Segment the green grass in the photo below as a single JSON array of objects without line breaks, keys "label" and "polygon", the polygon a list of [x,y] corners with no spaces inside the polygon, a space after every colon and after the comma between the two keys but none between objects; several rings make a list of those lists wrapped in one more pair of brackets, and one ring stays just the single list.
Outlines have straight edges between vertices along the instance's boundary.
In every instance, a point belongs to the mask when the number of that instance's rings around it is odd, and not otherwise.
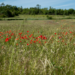
[{"label": "green grass", "polygon": [[[64,20],[22,20],[24,21],[20,20],[4,21],[0,21],[0,75],[75,75],[75,19],[66,19]],[[47,37],[47,39],[44,39],[38,38],[38,40],[35,38],[38,37],[41,35]],[[9,41],[5,42],[5,40],[7,37],[8,35],[8,39],[11,36],[11,38]],[[29,38],[28,39],[24,39],[20,37],[24,37],[25,35]],[[28,37],[32,34],[33,34],[32,37]],[[31,40],[33,40],[32,45],[31,42],[30,44]],[[13,33],[15,35],[10,35]],[[19,38],[19,40],[15,40],[18,38]],[[30,32],[27,32],[28,31]],[[35,41],[37,42],[34,42]]]},{"label": "green grass", "polygon": [[[27,19],[27,20],[61,20],[61,19],[75,19],[75,16],[74,15],[68,15],[66,16],[66,15],[21,15],[20,13],[19,16],[11,17],[10,18],[0,18],[0,20],[26,20]],[[49,19],[48,16],[50,17]],[[52,18],[50,19],[50,18]]]}]

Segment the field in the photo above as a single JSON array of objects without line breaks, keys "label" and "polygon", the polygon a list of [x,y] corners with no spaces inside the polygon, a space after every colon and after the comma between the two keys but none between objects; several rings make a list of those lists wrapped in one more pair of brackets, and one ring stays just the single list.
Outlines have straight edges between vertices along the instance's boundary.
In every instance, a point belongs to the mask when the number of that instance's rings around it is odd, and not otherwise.
[{"label": "field", "polygon": [[25,14],[21,15],[21,14],[18,16],[7,18],[0,18],[0,20],[48,20],[47,16],[51,17],[53,19],[51,20],[56,20],[69,19],[75,19],[75,15],[23,15]]},{"label": "field", "polygon": [[55,20],[30,20],[24,19],[26,20],[16,20],[4,21],[0,21],[0,75],[75,75],[75,19],[71,19]]}]

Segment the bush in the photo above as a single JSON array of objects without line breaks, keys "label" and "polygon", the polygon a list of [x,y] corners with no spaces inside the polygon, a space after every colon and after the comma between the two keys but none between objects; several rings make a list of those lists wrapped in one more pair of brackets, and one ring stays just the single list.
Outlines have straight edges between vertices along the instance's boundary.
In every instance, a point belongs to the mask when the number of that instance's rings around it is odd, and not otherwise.
[{"label": "bush", "polygon": [[67,17],[67,19],[73,19],[71,17]]},{"label": "bush", "polygon": [[2,20],[1,17],[0,20]]},{"label": "bush", "polygon": [[13,17],[13,16],[10,10],[6,10],[5,15],[8,17]]},{"label": "bush", "polygon": [[52,17],[47,15],[48,20],[49,19],[54,19]]},{"label": "bush", "polygon": [[5,14],[1,14],[0,17],[1,18],[5,18],[7,16]]}]

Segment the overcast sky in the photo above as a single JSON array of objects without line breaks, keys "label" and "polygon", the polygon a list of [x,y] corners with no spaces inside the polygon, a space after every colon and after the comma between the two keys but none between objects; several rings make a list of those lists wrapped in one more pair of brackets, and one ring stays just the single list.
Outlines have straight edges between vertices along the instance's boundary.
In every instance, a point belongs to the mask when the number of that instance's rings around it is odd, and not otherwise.
[{"label": "overcast sky", "polygon": [[38,4],[41,5],[41,8],[49,8],[50,6],[57,9],[68,9],[72,8],[75,9],[75,0],[0,0],[0,5],[2,3],[11,5],[15,5],[15,6],[19,7],[23,6],[21,7],[26,8],[34,7]]}]

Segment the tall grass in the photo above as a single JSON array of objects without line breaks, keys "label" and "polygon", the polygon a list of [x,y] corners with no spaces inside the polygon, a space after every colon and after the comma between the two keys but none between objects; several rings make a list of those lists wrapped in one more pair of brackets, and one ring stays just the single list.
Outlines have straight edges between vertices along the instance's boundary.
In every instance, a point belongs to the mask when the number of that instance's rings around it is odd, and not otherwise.
[{"label": "tall grass", "polygon": [[51,20],[54,19],[55,20],[68,19],[75,19],[75,16],[73,15],[21,15],[21,14],[18,16],[7,18],[0,18],[0,20],[10,20],[8,21],[13,20],[25,20],[23,19],[32,20],[49,20],[47,19]]},{"label": "tall grass", "polygon": [[[25,20],[23,21],[0,21],[0,75],[74,75],[75,73],[75,40],[75,28],[74,24],[75,20],[50,20],[52,21],[46,20],[48,21],[44,20],[40,21],[41,20],[31,21]],[[5,42],[5,38],[6,39],[8,35],[8,39],[12,33],[14,33],[13,34],[9,40],[10,41]],[[28,39],[24,39],[22,38],[26,35]],[[47,37],[47,39],[43,39],[42,37]],[[32,40],[34,41],[31,43],[29,42]],[[32,33],[33,35],[30,37],[29,37]],[[39,37],[38,40],[36,38]],[[36,40],[38,41],[34,42],[35,40]],[[43,35],[40,37],[38,36]],[[15,39],[20,38],[17,40]]]}]

